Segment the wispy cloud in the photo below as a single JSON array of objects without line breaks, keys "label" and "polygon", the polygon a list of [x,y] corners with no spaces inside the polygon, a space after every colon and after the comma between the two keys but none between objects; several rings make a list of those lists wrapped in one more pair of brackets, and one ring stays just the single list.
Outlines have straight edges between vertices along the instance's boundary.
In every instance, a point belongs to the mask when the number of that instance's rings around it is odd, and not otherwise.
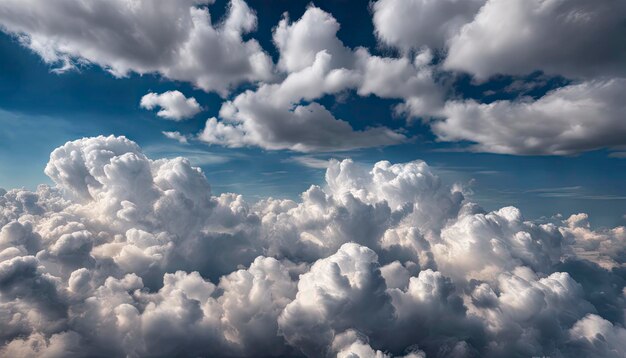
[{"label": "wispy cloud", "polygon": [[235,156],[239,156],[239,154],[230,153],[228,154],[219,154],[189,147],[174,145],[154,145],[145,147],[145,152],[152,156],[157,156],[165,158],[172,158],[181,156],[187,158],[192,165],[198,166],[222,164],[230,161]]},{"label": "wispy cloud", "polygon": [[626,200],[626,196],[621,195],[605,194],[589,193],[581,186],[568,186],[566,187],[538,188],[524,191],[524,193],[546,198],[568,198],[590,200]]},{"label": "wispy cloud", "polygon": [[317,157],[309,156],[294,156],[284,160],[287,162],[292,162],[309,168],[320,169],[324,169],[328,168],[329,162],[330,159],[322,159]]}]

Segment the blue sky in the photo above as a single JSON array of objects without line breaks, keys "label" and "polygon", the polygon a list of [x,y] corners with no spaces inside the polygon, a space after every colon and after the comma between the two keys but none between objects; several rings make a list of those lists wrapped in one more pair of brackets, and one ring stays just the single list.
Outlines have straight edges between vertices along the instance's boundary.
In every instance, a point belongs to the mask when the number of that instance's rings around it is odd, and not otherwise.
[{"label": "blue sky", "polygon": [[[429,126],[417,121],[407,124],[404,119],[393,114],[392,108],[399,100],[357,95],[353,90],[339,96],[327,95],[317,101],[331,111],[335,117],[347,121],[357,130],[376,125],[401,130],[414,139],[406,144],[320,153],[299,153],[287,150],[266,150],[254,147],[231,148],[192,141],[186,145],[164,137],[161,131],[177,131],[190,135],[201,131],[207,118],[217,116],[223,99],[214,92],[202,90],[187,82],[170,80],[157,74],[139,75],[131,72],[127,78],[116,78],[96,64],[87,64],[63,73],[53,73],[54,64],[45,63],[36,53],[21,45],[15,36],[3,32],[0,36],[0,120],[3,129],[0,133],[0,186],[6,188],[20,187],[33,188],[39,183],[51,183],[43,172],[50,152],[67,141],[86,136],[115,134],[126,136],[139,144],[152,158],[184,156],[203,168],[215,192],[237,192],[252,200],[264,197],[295,198],[312,184],[323,184],[324,169],[305,166],[297,159],[303,157],[317,159],[352,157],[356,162],[369,164],[382,160],[401,162],[421,159],[432,165],[447,183],[459,182],[468,185],[474,199],[488,210],[511,204],[519,207],[528,218],[585,212],[590,213],[592,225],[611,226],[623,224],[626,211],[626,159],[609,157],[609,151],[603,149],[565,155],[516,155],[472,152],[464,150],[466,141],[439,142]],[[479,84],[470,75],[460,73],[449,80],[449,98],[475,99],[483,103],[517,98],[522,94],[536,99],[570,82],[562,76],[545,75],[538,71],[522,76],[499,75]],[[333,15],[342,26],[336,36],[349,48],[365,46],[374,54],[396,56],[395,50],[381,46],[374,34],[371,12],[364,2],[361,7],[347,1],[317,1],[315,5]],[[256,38],[276,63],[281,56],[272,42],[272,30],[287,10],[291,22],[299,19],[307,8],[308,1],[250,1],[250,6],[257,11],[258,29],[243,38]],[[165,120],[139,106],[140,99],[148,92],[161,93],[175,89],[199,102],[204,110],[189,120],[177,122]],[[541,83],[529,91],[504,90],[515,81],[526,83]],[[217,1],[210,9],[214,21],[225,13],[225,2]],[[244,84],[226,97],[231,99],[248,86]]]}]

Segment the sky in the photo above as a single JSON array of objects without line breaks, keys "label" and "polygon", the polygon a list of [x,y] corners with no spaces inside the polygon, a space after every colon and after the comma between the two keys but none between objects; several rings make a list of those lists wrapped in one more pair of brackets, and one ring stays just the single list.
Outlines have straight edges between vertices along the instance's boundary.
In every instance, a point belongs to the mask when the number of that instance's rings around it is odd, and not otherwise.
[{"label": "sky", "polygon": [[[403,103],[401,99],[359,95],[352,89],[321,95],[318,101],[328,108],[335,117],[347,122],[356,130],[371,126],[382,126],[403,131],[411,140],[406,143],[340,150],[329,148],[303,153],[286,149],[270,150],[252,144],[234,149],[193,139],[183,145],[162,135],[162,131],[176,131],[192,137],[204,129],[206,119],[219,115],[222,102],[233,98],[250,85],[242,82],[224,98],[210,90],[206,91],[187,81],[173,81],[159,74],[129,72],[125,77],[117,78],[96,62],[78,63],[75,68],[58,73],[58,63],[44,61],[36,52],[21,43],[17,35],[5,31],[0,38],[0,119],[3,124],[0,169],[0,186],[5,188],[24,187],[34,189],[37,184],[50,182],[42,170],[52,150],[67,141],[87,136],[102,135],[123,135],[137,142],[155,157],[187,156],[206,172],[215,191],[241,193],[253,200],[264,197],[295,198],[311,184],[321,184],[325,168],[307,166],[300,158],[349,158],[369,164],[382,159],[397,163],[420,159],[438,168],[446,181],[465,184],[473,191],[477,201],[491,209],[512,203],[523,209],[529,218],[588,211],[594,225],[611,226],[622,224],[626,213],[625,162],[622,157],[611,154],[617,146],[599,141],[592,150],[578,149],[563,156],[550,153],[496,153],[492,150],[473,150],[471,138],[442,142],[424,122],[424,116],[412,119],[394,113],[393,106]],[[573,82],[562,75],[546,74],[539,68],[513,75],[499,74],[479,83],[467,73],[445,73],[448,100],[474,99],[484,104],[498,100],[527,98],[538,99],[550,91]],[[394,54],[395,50],[377,39],[369,5],[344,1],[316,2],[319,8],[331,14],[340,26],[336,36],[348,48],[366,47],[374,55]],[[257,29],[246,36],[257,41],[274,63],[281,54],[272,41],[272,31],[286,12],[293,21],[299,19],[310,4],[305,1],[262,1],[249,3],[257,13]],[[196,98],[201,110],[183,121],[172,121],[156,116],[156,111],[140,108],[140,100],[146,93],[162,93],[168,91],[180,91],[184,96]],[[217,23],[224,15],[227,4],[219,1],[209,7],[213,21]],[[239,173],[234,181],[231,172]],[[528,120],[521,114],[519,121]]]},{"label": "sky", "polygon": [[0,356],[167,356],[289,356],[392,357],[624,356],[626,306],[624,264],[626,253],[626,5],[625,0],[327,0],[91,0],[0,0],[0,308]]}]

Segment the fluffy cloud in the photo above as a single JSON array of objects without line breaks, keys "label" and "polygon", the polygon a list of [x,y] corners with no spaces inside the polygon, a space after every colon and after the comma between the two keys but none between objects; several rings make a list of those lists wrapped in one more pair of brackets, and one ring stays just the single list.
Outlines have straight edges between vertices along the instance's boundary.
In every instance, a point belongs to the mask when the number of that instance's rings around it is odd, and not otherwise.
[{"label": "fluffy cloud", "polygon": [[623,120],[626,80],[622,78],[588,81],[559,88],[536,100],[501,101],[485,104],[471,100],[447,102],[443,113],[446,119],[432,123],[432,129],[441,141],[467,141],[475,143],[470,150],[498,153],[530,155],[568,155],[596,149],[618,147],[626,144],[626,124]]},{"label": "fluffy cloud", "polygon": [[177,91],[169,91],[159,94],[150,92],[141,98],[140,105],[143,108],[150,110],[160,106],[160,110],[157,112],[157,116],[167,119],[178,121],[192,117],[201,111],[201,108],[195,98],[186,98],[181,92],[176,90]]},{"label": "fluffy cloud", "polygon": [[496,74],[507,74],[524,75],[540,70],[550,74],[561,75],[571,78],[587,78],[601,76],[622,76],[626,74],[623,64],[626,59],[626,47],[622,39],[624,35],[623,15],[626,10],[626,4],[619,0],[592,2],[581,0],[529,0],[489,0],[471,22],[462,27],[458,33],[448,41],[448,53],[444,64],[446,68],[469,72],[482,80]]},{"label": "fluffy cloud", "polygon": [[[312,5],[295,22],[285,15],[273,29],[272,37],[278,56],[276,65],[255,39],[247,37],[256,27],[256,13],[242,0],[231,0],[225,16],[217,22],[209,11],[212,0],[156,1],[96,1],[89,4],[68,0],[42,5],[30,1],[6,0],[0,6],[0,27],[61,71],[93,63],[120,77],[133,73],[156,73],[168,79],[189,82],[206,91],[214,91],[226,98],[217,117],[208,119],[203,130],[194,134],[171,131],[163,134],[183,143],[192,138],[211,144],[237,148],[253,146],[269,150],[289,150],[301,152],[336,151],[395,145],[412,140],[405,130],[381,126],[359,127],[349,118],[338,118],[319,101],[331,96],[371,96],[398,101],[393,107],[394,114],[428,123],[439,140],[476,143],[470,150],[525,155],[567,155],[591,150],[624,146],[624,129],[621,120],[625,49],[622,39],[624,3],[619,0],[592,2],[581,0],[522,1],[486,0],[380,0],[371,4],[375,34],[382,45],[399,50],[396,57],[373,54],[368,48],[349,48],[336,36],[341,26],[332,15]],[[496,75],[525,76],[538,71],[572,80],[572,84],[559,88],[536,100],[526,99],[488,103],[450,98],[454,76],[450,71],[468,72],[480,81]],[[158,116],[178,120],[198,114],[199,104],[181,94],[167,92],[160,95],[148,94],[141,103],[146,108],[160,107]]]},{"label": "fluffy cloud", "polygon": [[237,194],[212,195],[204,174],[183,158],[151,160],[136,144],[121,136],[78,139],[55,149],[45,170],[57,186],[41,186],[34,192],[16,189],[2,192],[0,206],[0,354],[12,356],[169,356],[173,355],[256,356],[260,350],[270,356],[315,356],[324,355],[378,357],[405,356],[499,357],[545,355],[622,356],[626,281],[622,279],[624,228],[593,231],[583,213],[566,220],[540,224],[524,220],[519,210],[509,207],[488,213],[466,199],[458,188],[445,186],[424,161],[396,164],[381,162],[367,168],[349,160],[329,162],[325,187],[312,186],[299,201],[267,199],[250,206]]},{"label": "fluffy cloud", "polygon": [[86,3],[67,0],[42,4],[32,1],[10,0],[0,4],[0,24],[4,31],[17,35],[22,43],[41,56],[47,63],[60,64],[59,70],[65,70],[88,63],[99,65],[118,77],[126,76],[132,71],[140,74],[157,73],[172,80],[188,81],[207,91],[215,91],[223,95],[240,83],[270,79],[272,75],[272,61],[255,40],[243,40],[242,36],[256,28],[256,16],[243,0],[234,0],[230,3],[227,16],[218,24],[214,26],[209,11],[204,5],[211,4],[213,0],[155,1],[98,1]]},{"label": "fluffy cloud", "polygon": [[575,324],[570,331],[571,338],[575,343],[575,348],[570,352],[590,356],[615,357],[623,356],[626,352],[626,345],[624,344],[626,337],[626,331],[623,327],[615,326],[610,322],[596,315],[590,314]]},{"label": "fluffy cloud", "polygon": [[323,106],[315,101],[327,95],[336,95],[354,90],[361,96],[375,95],[384,98],[400,99],[404,102],[396,107],[397,113],[405,113],[412,117],[427,116],[443,105],[443,89],[434,79],[431,54],[427,51],[412,58],[396,58],[373,56],[364,47],[354,50],[347,47],[335,36],[340,26],[333,16],[314,6],[310,6],[299,20],[292,23],[285,17],[274,30],[273,38],[280,54],[278,68],[287,74],[281,82],[272,84],[263,84],[255,90],[248,90],[223,104],[220,111],[221,121],[214,117],[208,120],[204,129],[198,137],[201,141],[233,147],[256,146],[266,149],[287,149],[303,152],[340,150],[391,145],[408,141],[404,134],[384,127],[378,127],[355,130],[349,122],[337,119]]},{"label": "fluffy cloud", "polygon": [[[407,1],[381,0],[372,4],[375,33],[382,44],[399,49],[401,53],[408,54],[428,48],[442,49],[441,69],[468,72],[481,82],[495,75],[525,76],[540,70],[550,76],[562,76],[579,82],[559,88],[536,100],[525,98],[512,101],[499,101],[492,103],[479,103],[473,100],[448,100],[445,106],[428,96],[420,96],[413,100],[407,100],[395,110],[412,116],[441,117],[445,120],[432,122],[431,127],[439,140],[476,143],[468,149],[485,152],[528,155],[568,155],[603,148],[624,146],[624,128],[621,116],[623,109],[623,83],[626,48],[623,41],[623,14],[626,10],[623,2],[615,0],[598,3],[579,0],[531,1],[515,0],[459,1],[453,0],[437,1],[415,0]],[[378,83],[372,88],[385,88]],[[387,69],[381,73],[395,73]],[[402,88],[397,85],[388,88]]]},{"label": "fluffy cloud", "polygon": [[373,19],[376,36],[386,45],[395,47],[405,52],[427,46],[434,49],[442,48],[447,40],[458,32],[461,27],[472,20],[480,7],[484,4],[485,0],[444,0],[440,1],[426,0],[380,0],[372,3]]},{"label": "fluffy cloud", "polygon": [[565,225],[559,229],[565,238],[571,241],[572,249],[580,255],[584,255],[587,260],[594,262],[605,268],[610,269],[622,266],[626,261],[626,231],[624,227],[620,227],[598,231],[591,230],[587,214],[581,213],[570,216],[564,223]]}]

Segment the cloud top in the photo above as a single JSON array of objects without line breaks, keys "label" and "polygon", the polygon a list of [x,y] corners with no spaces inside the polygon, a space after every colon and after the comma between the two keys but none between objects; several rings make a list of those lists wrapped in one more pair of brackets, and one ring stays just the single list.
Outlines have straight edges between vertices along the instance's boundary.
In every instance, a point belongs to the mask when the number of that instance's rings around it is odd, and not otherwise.
[{"label": "cloud top", "polygon": [[2,356],[169,356],[173,355],[254,356],[261,350],[271,356],[363,355],[376,357],[475,356],[498,357],[521,355],[619,356],[623,346],[624,281],[621,274],[626,229],[591,230],[585,213],[541,223],[525,220],[519,210],[510,206],[488,213],[464,197],[458,189],[445,186],[428,165],[421,161],[399,164],[380,162],[368,167],[349,160],[329,162],[325,187],[311,186],[298,202],[269,198],[251,205],[237,194],[212,195],[206,175],[182,158],[153,160],[147,157],[138,145],[123,137],[80,138],[54,150],[45,171],[57,185],[40,187],[34,192],[17,189],[2,192],[0,199],[0,335]]}]

